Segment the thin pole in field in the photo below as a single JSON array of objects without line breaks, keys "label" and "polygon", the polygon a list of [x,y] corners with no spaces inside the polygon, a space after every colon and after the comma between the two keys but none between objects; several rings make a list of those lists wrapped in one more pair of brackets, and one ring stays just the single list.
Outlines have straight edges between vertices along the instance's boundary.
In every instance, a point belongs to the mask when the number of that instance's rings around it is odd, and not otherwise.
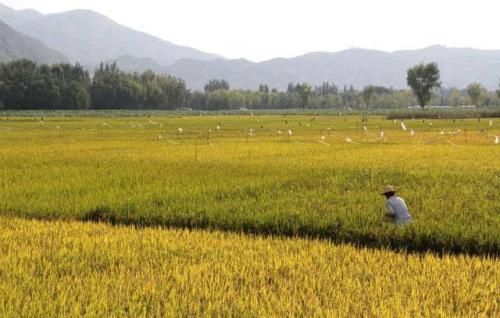
[{"label": "thin pole in field", "polygon": [[194,144],[194,150],[195,158],[195,162],[197,162],[197,139],[195,135]]}]

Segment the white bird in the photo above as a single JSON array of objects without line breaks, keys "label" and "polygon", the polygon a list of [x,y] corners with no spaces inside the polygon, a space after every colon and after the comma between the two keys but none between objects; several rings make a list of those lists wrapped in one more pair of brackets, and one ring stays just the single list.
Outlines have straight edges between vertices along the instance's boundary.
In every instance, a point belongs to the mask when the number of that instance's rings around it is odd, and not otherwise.
[{"label": "white bird", "polygon": [[368,130],[369,129],[365,126],[363,126],[363,129],[366,133]]},{"label": "white bird", "polygon": [[221,127],[219,126],[217,126],[216,129],[218,131],[220,131]]},{"label": "white bird", "polygon": [[495,143],[496,144],[500,144],[500,136],[496,136],[494,144]]},{"label": "white bird", "polygon": [[440,133],[440,135],[444,135],[444,131],[443,129]]},{"label": "white bird", "polygon": [[163,138],[161,134],[158,136],[159,141],[160,140]]},{"label": "white bird", "polygon": [[395,120],[394,118],[393,123],[396,124],[397,120],[396,122],[396,118]]},{"label": "white bird", "polygon": [[326,140],[326,138],[327,137],[323,136],[322,135],[321,140],[325,141],[323,140]]},{"label": "white bird", "polygon": [[183,129],[182,128],[178,128],[177,131],[179,134],[183,133]]},{"label": "white bird", "polygon": [[415,131],[413,129],[410,131],[410,135],[413,136],[415,135]]},{"label": "white bird", "polygon": [[280,130],[277,131],[278,135],[282,135],[282,131]]},{"label": "white bird", "polygon": [[292,130],[290,128],[288,131],[288,136],[292,136],[293,134]]},{"label": "white bird", "polygon": [[347,135],[346,140],[346,142],[349,143],[353,143],[353,140],[349,137]]},{"label": "white bird", "polygon": [[404,122],[401,122],[401,127],[405,132],[407,129],[407,128]]},{"label": "white bird", "polygon": [[493,120],[490,120],[489,123],[489,127],[492,127],[493,125]]},{"label": "white bird", "polygon": [[381,131],[380,134],[380,138],[384,138],[385,134],[385,132]]}]

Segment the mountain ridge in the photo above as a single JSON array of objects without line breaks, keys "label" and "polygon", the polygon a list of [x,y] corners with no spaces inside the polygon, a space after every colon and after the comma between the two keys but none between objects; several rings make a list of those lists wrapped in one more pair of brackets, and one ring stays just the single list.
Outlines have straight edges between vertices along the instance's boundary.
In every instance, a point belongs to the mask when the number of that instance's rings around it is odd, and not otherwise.
[{"label": "mountain ridge", "polygon": [[360,89],[367,85],[379,85],[397,88],[406,88],[406,75],[407,69],[416,64],[424,62],[437,62],[441,70],[443,86],[463,88],[472,82],[480,82],[489,89],[497,89],[500,75],[500,50],[481,50],[470,48],[450,48],[443,46],[430,46],[422,49],[412,50],[402,50],[391,52],[357,48],[344,50],[337,52],[314,52],[291,58],[277,58],[257,63],[249,61],[238,63],[233,60],[225,60],[197,62],[190,60],[180,60],[164,69],[167,73],[185,80],[190,88],[198,90],[211,78],[223,78],[229,81],[232,88],[249,89],[256,89],[258,85],[264,83],[274,88],[285,90],[289,82],[307,82],[313,85],[318,85],[325,81],[332,82],[339,86],[353,86]]},{"label": "mountain ridge", "polygon": [[168,65],[182,58],[192,58],[202,60],[208,60],[221,57],[216,55],[185,46],[181,46],[146,33],[138,31],[118,23],[106,16],[92,10],[79,9],[64,12],[44,15],[15,26],[17,30],[39,40],[48,46],[63,53],[73,62],[78,62],[85,65],[97,65],[101,62],[111,60],[124,55],[129,55],[141,58],[150,57],[162,65]]},{"label": "mountain ridge", "polygon": [[50,64],[68,62],[65,56],[58,52],[46,46],[39,41],[16,31],[0,20],[0,62],[10,62],[14,60],[27,59],[40,63]]}]

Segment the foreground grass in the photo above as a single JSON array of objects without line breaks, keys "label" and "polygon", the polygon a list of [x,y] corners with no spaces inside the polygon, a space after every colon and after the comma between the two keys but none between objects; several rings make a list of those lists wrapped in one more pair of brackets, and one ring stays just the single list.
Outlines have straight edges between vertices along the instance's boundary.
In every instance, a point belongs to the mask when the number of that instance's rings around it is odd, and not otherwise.
[{"label": "foreground grass", "polygon": [[0,315],[5,317],[122,316],[222,316],[226,317],[317,316],[352,317],[361,316],[426,317],[494,317],[499,315],[500,262],[484,258],[461,256],[405,255],[383,250],[358,249],[348,246],[337,246],[313,240],[273,238],[262,238],[228,233],[179,230],[139,229],[91,223],[30,221],[0,217]]},{"label": "foreground grass", "polygon": [[[48,219],[104,220],[116,223],[216,229],[291,236],[324,237],[335,241],[418,250],[446,251],[498,255],[500,250],[500,145],[494,145],[494,136],[500,135],[500,121],[459,120],[407,121],[408,131],[403,131],[399,123],[370,116],[368,123],[361,123],[359,117],[267,116],[211,116],[207,117],[54,118],[3,118],[0,123],[0,214]],[[399,187],[415,220],[412,226],[401,229],[385,221],[380,186],[390,183]]]}]

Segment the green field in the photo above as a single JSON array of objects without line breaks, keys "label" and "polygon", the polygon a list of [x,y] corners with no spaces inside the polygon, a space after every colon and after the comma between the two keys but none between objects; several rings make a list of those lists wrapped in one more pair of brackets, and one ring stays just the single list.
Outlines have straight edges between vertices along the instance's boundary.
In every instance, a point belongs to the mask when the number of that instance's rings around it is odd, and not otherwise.
[{"label": "green field", "polygon": [[[42,219],[70,219],[140,225],[214,229],[263,234],[326,238],[338,242],[348,242],[368,246],[383,246],[421,251],[428,250],[498,255],[500,240],[500,145],[493,143],[500,134],[500,120],[494,119],[491,126],[488,119],[404,121],[408,130],[402,131],[401,122],[372,117],[364,124],[359,116],[276,116],[102,117],[47,118],[3,117],[0,121],[0,210],[1,215]],[[397,186],[408,204],[414,219],[412,226],[400,228],[384,219],[384,201],[378,194],[385,183]]]}]

